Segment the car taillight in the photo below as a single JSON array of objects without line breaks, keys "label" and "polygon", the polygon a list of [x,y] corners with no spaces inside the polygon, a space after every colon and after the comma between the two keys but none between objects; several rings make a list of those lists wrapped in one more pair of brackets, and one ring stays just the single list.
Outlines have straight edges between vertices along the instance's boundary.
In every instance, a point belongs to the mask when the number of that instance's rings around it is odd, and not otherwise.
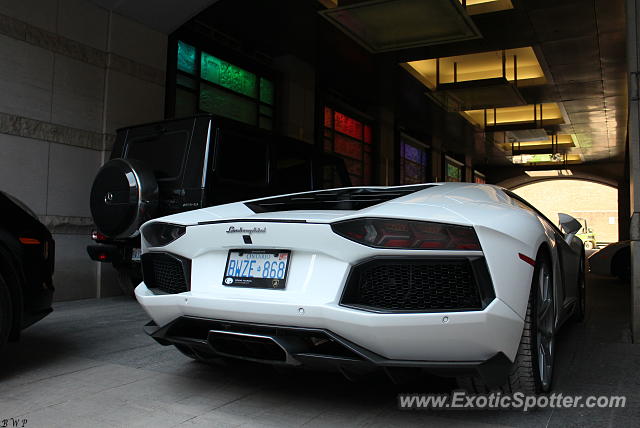
[{"label": "car taillight", "polygon": [[150,246],[155,247],[165,246],[183,236],[186,232],[186,226],[159,222],[154,222],[143,227],[141,231],[144,238]]},{"label": "car taillight", "polygon": [[91,236],[94,241],[104,241],[108,239],[105,235],[95,230],[93,230]]},{"label": "car taillight", "polygon": [[480,251],[481,247],[473,227],[453,225],[441,223],[393,219],[371,218],[363,218],[361,219],[349,220],[332,224],[332,228],[334,232],[348,239],[364,245],[377,248],[439,250],[457,250]]}]

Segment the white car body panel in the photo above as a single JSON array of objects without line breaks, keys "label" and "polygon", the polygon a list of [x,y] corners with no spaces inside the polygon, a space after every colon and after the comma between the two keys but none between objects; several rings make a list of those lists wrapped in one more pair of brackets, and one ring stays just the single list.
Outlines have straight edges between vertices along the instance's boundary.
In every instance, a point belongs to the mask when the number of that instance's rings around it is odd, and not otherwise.
[{"label": "white car body panel", "polygon": [[[135,290],[136,298],[159,327],[183,315],[232,321],[325,329],[388,359],[434,361],[483,361],[502,351],[511,361],[515,358],[524,323],[534,267],[520,258],[519,253],[534,260],[541,246],[547,245],[554,261],[554,280],[562,277],[562,271],[557,253],[554,230],[534,213],[520,208],[499,187],[466,183],[445,183],[357,211],[315,210],[255,213],[242,202],[191,211],[152,220],[188,226],[185,235],[161,248],[149,247],[143,238],[143,253],[157,251],[167,252],[192,260],[191,290],[185,293],[165,295],[156,294],[142,283]],[[341,306],[340,300],[351,267],[364,260],[382,255],[408,257],[425,256],[484,256],[497,297],[483,311],[421,313],[377,313]],[[372,248],[349,240],[333,232],[330,223],[360,217],[395,218],[473,226],[483,251],[451,251]],[[222,284],[229,249],[291,249],[286,289],[280,290],[229,287]],[[252,244],[244,244],[240,233],[226,233],[230,226],[247,228],[266,227],[268,232],[251,234]],[[308,223],[287,222],[303,220]]]}]

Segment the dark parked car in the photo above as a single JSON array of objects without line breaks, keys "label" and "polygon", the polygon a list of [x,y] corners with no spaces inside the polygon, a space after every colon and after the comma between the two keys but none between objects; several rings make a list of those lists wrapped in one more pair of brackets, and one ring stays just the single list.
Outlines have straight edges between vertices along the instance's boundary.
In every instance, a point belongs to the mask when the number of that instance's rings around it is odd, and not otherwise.
[{"label": "dark parked car", "polygon": [[224,203],[279,194],[335,187],[345,187],[351,185],[343,159],[319,151],[312,145],[212,115],[203,115],[189,118],[164,121],[119,129],[110,159],[98,172],[93,184],[90,203],[92,215],[97,229],[92,235],[97,244],[88,246],[87,250],[93,260],[112,263],[118,272],[120,284],[125,294],[131,294],[141,279],[139,225],[153,218]]},{"label": "dark parked car", "polygon": [[6,193],[0,192],[0,252],[0,351],[8,340],[17,340],[22,330],[41,319],[52,311],[51,304],[54,289],[52,279],[54,268],[54,241],[50,233],[33,212],[21,202]]}]

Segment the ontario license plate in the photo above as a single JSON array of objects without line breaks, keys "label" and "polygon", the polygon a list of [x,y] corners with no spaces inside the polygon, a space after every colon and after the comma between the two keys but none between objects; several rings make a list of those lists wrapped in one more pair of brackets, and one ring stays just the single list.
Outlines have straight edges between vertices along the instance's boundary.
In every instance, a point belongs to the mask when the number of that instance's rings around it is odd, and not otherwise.
[{"label": "ontario license plate", "polygon": [[229,286],[258,288],[281,289],[285,288],[286,280],[291,252],[287,250],[230,250],[228,256],[223,279],[223,285]]}]

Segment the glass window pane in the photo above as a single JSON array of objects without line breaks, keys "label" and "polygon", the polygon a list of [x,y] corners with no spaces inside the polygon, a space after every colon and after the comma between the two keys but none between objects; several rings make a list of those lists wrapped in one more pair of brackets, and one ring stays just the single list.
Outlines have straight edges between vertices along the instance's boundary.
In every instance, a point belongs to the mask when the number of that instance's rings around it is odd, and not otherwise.
[{"label": "glass window pane", "polygon": [[190,88],[195,89],[197,89],[197,84],[196,80],[187,76],[181,74],[177,74],[176,79],[176,83],[179,85]]},{"label": "glass window pane", "polygon": [[260,101],[268,104],[273,105],[274,101],[274,87],[273,83],[269,80],[265,78],[260,78]]},{"label": "glass window pane", "polygon": [[183,89],[176,88],[176,94],[175,117],[185,117],[194,115],[196,113],[197,99],[197,94]]},{"label": "glass window pane", "polygon": [[365,143],[370,144],[372,143],[372,131],[371,126],[367,125],[365,125],[364,128],[364,139]]},{"label": "glass window pane", "polygon": [[199,106],[200,110],[210,113],[232,118],[233,119],[254,125],[256,124],[257,116],[257,105],[255,102],[202,83],[200,93]]},{"label": "glass window pane", "polygon": [[232,90],[241,94],[257,98],[257,79],[256,75],[211,55],[203,52],[201,56],[201,77],[206,80]]},{"label": "glass window pane", "polygon": [[328,128],[332,128],[333,126],[333,113],[331,109],[325,106],[324,111],[324,126]]},{"label": "glass window pane", "polygon": [[447,163],[447,180],[445,181],[451,181],[460,182],[461,180],[461,168],[451,163]]},{"label": "glass window pane", "polygon": [[344,136],[336,134],[335,139],[335,152],[355,159],[362,160],[362,143]]},{"label": "glass window pane", "polygon": [[411,145],[405,143],[404,142],[402,146],[404,150],[403,157],[414,162],[421,162],[422,158],[422,153],[423,151]]},{"label": "glass window pane", "polygon": [[363,140],[363,130],[362,123],[341,113],[336,111],[334,115],[335,125],[335,129],[340,132],[344,134],[348,135],[359,140]]},{"label": "glass window pane", "polygon": [[178,69],[191,74],[195,74],[196,70],[196,50],[194,47],[187,44],[181,41],[178,41],[178,50],[177,67]]},{"label": "glass window pane", "polygon": [[151,168],[155,175],[160,180],[169,180],[177,178],[181,172],[185,155],[187,151],[190,134],[186,131],[174,131],[165,133],[159,135],[147,136],[132,140],[127,143],[126,158],[143,161]]}]

